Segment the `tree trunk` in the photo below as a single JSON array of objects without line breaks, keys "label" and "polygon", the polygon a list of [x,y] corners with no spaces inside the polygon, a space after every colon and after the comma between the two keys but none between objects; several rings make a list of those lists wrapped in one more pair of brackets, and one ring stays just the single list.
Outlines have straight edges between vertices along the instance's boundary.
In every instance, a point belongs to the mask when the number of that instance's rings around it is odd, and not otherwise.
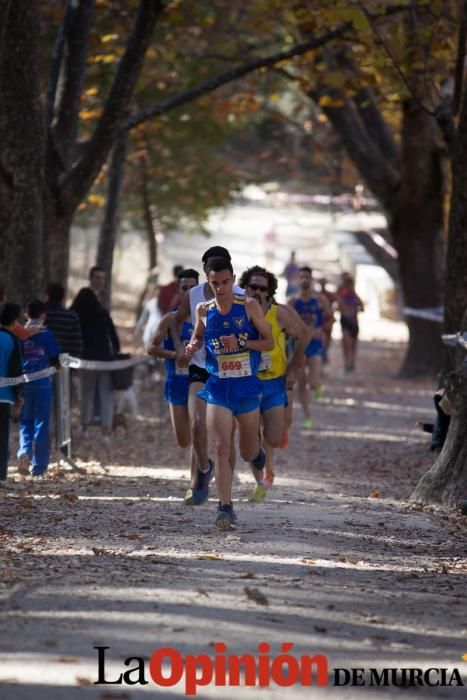
[{"label": "tree trunk", "polygon": [[43,241],[42,218],[43,162],[45,137],[39,90],[38,62],[36,37],[38,22],[36,0],[17,0],[11,3],[3,36],[3,45],[0,66],[0,227],[1,234],[0,251],[0,267],[7,296],[21,303],[40,295],[43,290]]},{"label": "tree trunk", "polygon": [[467,306],[467,90],[464,90],[455,148],[453,153],[452,168],[452,189],[448,232],[446,288],[445,293],[445,322],[444,329],[446,333],[454,333],[460,330],[462,318]]},{"label": "tree trunk", "polygon": [[45,279],[49,282],[59,282],[66,290],[68,280],[70,249],[70,232],[74,211],[62,205],[58,191],[47,188],[44,194],[44,235],[46,243],[45,270]]},{"label": "tree trunk", "polygon": [[[323,110],[340,137],[351,159],[368,187],[378,199],[387,219],[394,246],[398,253],[401,286],[405,306],[417,308],[438,307],[443,304],[443,291],[445,250],[443,206],[445,190],[445,174],[438,142],[436,124],[430,116],[410,100],[403,105],[403,122],[400,158],[388,137],[387,127],[374,102],[368,102],[371,92],[368,88],[351,101],[340,89],[320,86],[319,90],[310,94],[316,101],[325,95],[335,101],[335,106],[324,106]],[[442,366],[441,326],[434,322],[408,316],[409,341],[407,354],[401,369],[401,376],[434,375]],[[327,59],[332,61],[332,54],[327,54]]]},{"label": "tree trunk", "polygon": [[10,5],[11,0],[0,0],[0,53],[2,46],[3,42],[3,38],[6,28],[8,16]]},{"label": "tree trunk", "polygon": [[113,149],[108,176],[108,184],[107,197],[103,221],[99,233],[96,264],[104,269],[107,273],[106,286],[102,295],[101,301],[105,308],[110,309],[111,303],[112,273],[114,250],[118,230],[119,216],[119,204],[127,147],[127,135],[125,131],[118,138]]},{"label": "tree trunk", "polygon": [[[445,238],[443,232],[444,168],[436,137],[436,125],[430,116],[411,101],[403,105],[401,182],[398,199],[393,208],[394,214],[390,222],[390,228],[399,257],[400,276],[404,301],[407,307],[424,309],[442,306],[443,300],[442,294],[445,268]],[[409,343],[401,374],[406,377],[427,374],[435,375],[442,367],[441,324],[409,315],[407,319],[409,331]]]},{"label": "tree trunk", "polygon": [[158,261],[158,252],[156,234],[151,208],[151,204],[149,192],[149,181],[146,162],[142,163],[142,204],[143,218],[148,244],[148,251],[149,269],[150,273],[156,268]]},{"label": "tree trunk", "polygon": [[437,503],[449,506],[457,505],[462,500],[467,499],[467,441],[466,436],[467,414],[467,367],[464,365],[449,375],[446,384],[447,392],[454,409],[445,444],[438,458],[431,468],[420,480],[411,496],[412,501],[427,503]]},{"label": "tree trunk", "polygon": [[158,248],[151,203],[149,191],[149,180],[146,161],[142,158],[141,163],[141,187],[142,205],[143,221],[148,243],[148,251],[149,271],[145,286],[139,297],[136,312],[137,320],[141,315],[151,282],[154,282],[154,276],[158,261]]}]

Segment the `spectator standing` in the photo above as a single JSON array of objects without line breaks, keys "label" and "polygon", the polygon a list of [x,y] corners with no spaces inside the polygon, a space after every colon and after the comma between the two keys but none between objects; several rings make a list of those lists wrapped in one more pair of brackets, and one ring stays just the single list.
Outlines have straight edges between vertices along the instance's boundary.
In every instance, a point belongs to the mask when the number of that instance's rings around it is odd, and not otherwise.
[{"label": "spectator standing", "polygon": [[89,271],[89,286],[94,292],[98,299],[100,303],[102,303],[106,285],[107,281],[107,273],[102,267],[98,266],[92,266]]},{"label": "spectator standing", "polygon": [[175,265],[172,270],[173,276],[173,280],[168,284],[160,287],[158,301],[159,309],[162,315],[166,314],[169,310],[178,306],[179,302],[178,290],[179,280],[179,274],[183,271],[184,267],[181,265]]},{"label": "spectator standing", "polygon": [[[110,315],[102,306],[93,290],[89,287],[84,287],[79,291],[72,304],[71,308],[79,317],[81,326],[83,343],[82,358],[88,360],[108,362],[120,351],[120,342],[114,325]],[[82,437],[87,438],[87,430],[93,418],[95,393],[97,393],[99,401],[103,438],[104,444],[110,444],[110,435],[112,428],[113,413],[112,398],[112,382],[111,371],[103,370],[84,370],[80,371],[81,395],[81,425]]]},{"label": "spectator standing", "polygon": [[[22,354],[20,341],[13,335],[12,330],[17,323],[21,310],[19,305],[4,301],[0,306],[0,377],[6,378],[19,376],[23,373]],[[0,387],[0,483],[7,479],[9,448],[10,413],[13,406],[13,413],[17,418],[22,407],[23,384]]]},{"label": "spectator standing", "polygon": [[[49,429],[52,401],[52,388],[51,377],[44,377],[25,384],[24,393],[24,403],[22,407],[20,418],[20,443],[18,452],[19,468],[20,473],[27,473],[31,462],[31,473],[33,477],[42,476],[48,468],[50,451],[50,433]],[[43,326],[46,312],[45,304],[39,300],[35,300],[28,303],[25,314],[28,321],[26,327],[41,326],[40,332],[24,341],[24,369],[26,373],[38,372],[52,366],[59,368],[59,358],[60,348],[52,332]]]},{"label": "spectator standing", "polygon": [[47,327],[54,335],[62,351],[74,357],[80,357],[82,353],[82,337],[80,320],[77,314],[73,311],[64,308],[63,303],[65,296],[65,291],[62,285],[56,283],[52,283],[47,286],[45,294],[46,308],[46,312],[45,323]]}]

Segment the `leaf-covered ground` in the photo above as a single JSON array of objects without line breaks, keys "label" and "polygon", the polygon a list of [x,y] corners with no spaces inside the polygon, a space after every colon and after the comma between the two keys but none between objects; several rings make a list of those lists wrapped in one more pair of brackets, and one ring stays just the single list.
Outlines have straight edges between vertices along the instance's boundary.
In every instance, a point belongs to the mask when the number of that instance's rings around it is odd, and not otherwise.
[{"label": "leaf-covered ground", "polygon": [[[221,534],[214,527],[216,503],[214,486],[209,503],[199,508],[186,507],[181,500],[187,483],[187,455],[175,446],[157,380],[141,386],[138,415],[125,434],[121,428],[109,449],[102,448],[97,427],[88,443],[73,443],[77,472],[53,465],[47,479],[34,481],[18,476],[13,465],[6,487],[1,489],[0,564],[1,614],[0,618],[1,698],[9,699],[136,698],[151,691],[157,697],[184,697],[183,685],[162,691],[154,686],[97,686],[97,646],[108,646],[108,679],[124,671],[123,660],[131,656],[149,657],[160,646],[176,647],[183,654],[212,653],[213,642],[224,642],[231,654],[256,653],[259,642],[267,641],[276,655],[282,642],[294,643],[292,654],[326,653],[330,667],[442,667],[462,669],[467,683],[466,664],[460,658],[467,653],[465,517],[412,507],[407,500],[414,485],[431,462],[427,436],[414,428],[415,421],[432,419],[431,385],[426,382],[400,382],[394,378],[402,352],[395,343],[362,343],[359,372],[350,378],[342,376],[339,348],[334,346],[323,399],[315,404],[313,430],[301,429],[301,411],[297,403],[289,448],[278,452],[277,479],[264,504],[248,503],[251,481],[246,465],[238,461],[234,493],[239,520],[237,531]],[[199,688],[198,697],[310,697],[310,689],[209,688]],[[322,692],[329,697],[377,697],[382,691],[375,688],[328,688]],[[462,697],[463,688],[421,688],[411,691],[418,697]],[[402,691],[392,686],[384,694],[399,697]]]}]

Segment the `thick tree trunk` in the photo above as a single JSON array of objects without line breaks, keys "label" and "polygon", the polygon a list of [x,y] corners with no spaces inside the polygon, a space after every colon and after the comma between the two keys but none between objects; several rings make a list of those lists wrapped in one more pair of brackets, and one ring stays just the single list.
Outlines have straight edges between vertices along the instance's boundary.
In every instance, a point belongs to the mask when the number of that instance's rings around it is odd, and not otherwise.
[{"label": "thick tree trunk", "polygon": [[[389,137],[386,125],[368,88],[364,89],[351,101],[340,89],[323,87],[312,93],[313,99],[318,100],[324,96],[331,97],[334,104],[323,106],[323,110],[340,136],[349,156],[367,185],[379,201],[388,221],[388,226],[398,253],[401,286],[405,306],[417,308],[440,307],[443,302],[443,291],[445,250],[443,206],[445,190],[445,176],[441,152],[437,144],[437,130],[435,121],[414,103],[408,102],[403,105],[403,125],[400,155]],[[400,376],[434,375],[442,366],[441,326],[434,322],[408,316],[409,342],[408,349]],[[326,58],[332,63],[334,59],[331,53]]]},{"label": "thick tree trunk", "polygon": [[44,198],[44,235],[46,242],[45,265],[45,278],[47,282],[57,282],[67,287],[69,269],[71,226],[74,212],[61,204],[59,193],[55,191],[46,190]]},{"label": "thick tree trunk", "polygon": [[23,303],[27,300],[40,295],[43,288],[43,242],[42,219],[43,163],[45,137],[42,111],[40,102],[37,49],[36,39],[38,18],[36,0],[17,0],[11,3],[3,37],[2,58],[0,64],[0,245],[0,270],[8,297]]},{"label": "thick tree trunk", "polygon": [[[393,208],[394,214],[390,223],[390,228],[399,257],[400,276],[404,301],[407,307],[424,309],[442,306],[443,300],[442,294],[445,268],[445,239],[443,231],[444,169],[436,138],[436,126],[431,117],[413,103],[406,103],[403,110],[401,173],[401,182],[398,199]],[[410,316],[407,320],[409,331],[409,345],[401,372],[402,377],[437,373],[442,365],[441,327],[439,323]]]},{"label": "thick tree trunk", "polygon": [[437,503],[449,506],[457,505],[462,500],[467,499],[467,441],[466,436],[467,414],[467,366],[463,365],[462,367],[449,375],[447,381],[447,392],[454,409],[450,424],[446,441],[438,458],[431,468],[420,480],[411,496],[412,501],[427,503]]},{"label": "thick tree trunk", "polygon": [[3,42],[3,38],[7,23],[9,8],[10,8],[11,0],[0,0],[0,53],[2,46]]},{"label": "thick tree trunk", "polygon": [[103,221],[99,233],[97,251],[96,264],[107,271],[107,282],[101,300],[106,309],[110,309],[111,303],[112,276],[113,260],[116,239],[118,230],[119,216],[119,205],[127,147],[127,134],[125,132],[118,137],[113,150],[108,176],[108,189]]},{"label": "thick tree trunk", "polygon": [[464,90],[463,101],[460,114],[456,144],[453,155],[452,166],[452,189],[449,221],[447,255],[447,269],[445,297],[445,333],[454,333],[459,331],[464,312],[467,308],[467,90]]}]

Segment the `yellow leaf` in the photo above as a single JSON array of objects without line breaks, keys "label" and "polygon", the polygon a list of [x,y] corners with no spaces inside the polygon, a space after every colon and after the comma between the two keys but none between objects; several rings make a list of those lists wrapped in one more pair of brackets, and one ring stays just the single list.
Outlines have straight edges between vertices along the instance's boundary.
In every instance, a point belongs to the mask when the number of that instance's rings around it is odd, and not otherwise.
[{"label": "yellow leaf", "polygon": [[107,43],[114,40],[118,39],[119,35],[117,34],[106,34],[101,37],[101,42],[103,43]]},{"label": "yellow leaf", "polygon": [[98,108],[95,109],[91,110],[81,110],[79,114],[80,118],[85,121],[101,116],[102,110]]},{"label": "yellow leaf", "polygon": [[88,96],[92,96],[97,94],[98,93],[98,89],[96,87],[92,87],[85,91],[85,95]]},{"label": "yellow leaf", "polygon": [[319,99],[319,106],[324,107],[330,107],[337,108],[341,107],[345,104],[343,100],[334,98],[328,95],[325,95]]},{"label": "yellow leaf", "polygon": [[91,194],[87,199],[87,201],[91,204],[101,207],[103,207],[105,203],[105,198],[99,195],[97,195]]}]

